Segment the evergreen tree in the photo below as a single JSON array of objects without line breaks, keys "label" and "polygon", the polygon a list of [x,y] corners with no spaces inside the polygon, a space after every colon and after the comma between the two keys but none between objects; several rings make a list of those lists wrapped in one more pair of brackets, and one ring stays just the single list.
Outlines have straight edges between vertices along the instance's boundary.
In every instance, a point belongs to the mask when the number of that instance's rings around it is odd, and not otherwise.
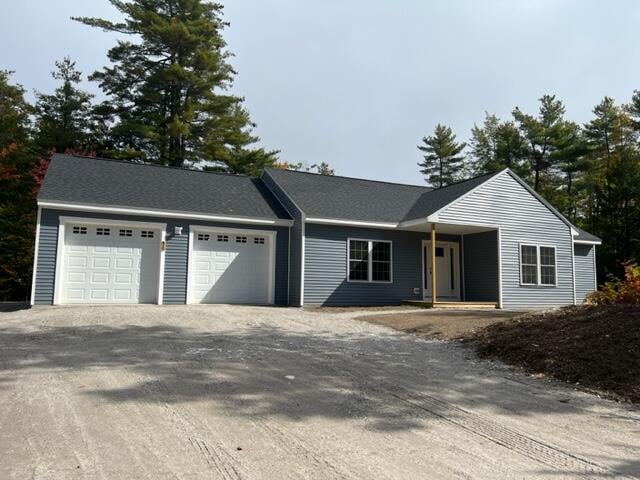
[{"label": "evergreen tree", "polygon": [[537,116],[526,114],[515,108],[513,114],[522,135],[525,139],[527,144],[527,155],[533,175],[533,188],[538,192],[543,191],[542,178],[556,166],[553,154],[565,140],[563,137],[570,133],[564,118],[565,109],[562,102],[552,95],[545,95],[539,99],[540,107]]},{"label": "evergreen tree", "polygon": [[458,180],[463,166],[464,157],[461,153],[467,145],[464,143],[457,143],[455,135],[450,128],[440,124],[435,127],[433,136],[425,137],[422,139],[423,144],[417,147],[423,154],[423,161],[418,163],[421,172],[425,177],[428,183],[437,188],[441,188]]},{"label": "evergreen tree", "polygon": [[242,107],[242,99],[228,93],[235,73],[228,61],[230,56],[221,33],[226,25],[222,18],[222,5],[201,0],[109,0],[124,16],[122,23],[95,18],[75,18],[86,25],[137,37],[135,41],[120,41],[107,53],[112,65],[94,73],[90,78],[98,82],[110,99],[104,108],[110,111],[115,122],[111,131],[113,147],[123,157],[177,166],[196,163],[202,160],[225,163],[231,171],[246,173],[255,172],[260,166],[273,163],[276,153],[250,147],[259,139],[251,134],[253,126],[246,111]]},{"label": "evergreen tree", "polygon": [[529,171],[525,162],[526,150],[525,142],[514,122],[501,122],[496,115],[486,113],[484,121],[482,126],[474,125],[470,142],[472,161],[472,174],[477,175],[499,171],[505,168],[509,168],[521,176],[527,178]]},{"label": "evergreen tree", "polygon": [[87,149],[89,139],[91,103],[92,95],[76,87],[81,82],[81,73],[76,68],[75,64],[68,56],[61,61],[55,62],[56,70],[52,72],[53,78],[62,82],[52,95],[36,92],[36,144],[45,151],[53,148],[60,153],[70,149]]}]

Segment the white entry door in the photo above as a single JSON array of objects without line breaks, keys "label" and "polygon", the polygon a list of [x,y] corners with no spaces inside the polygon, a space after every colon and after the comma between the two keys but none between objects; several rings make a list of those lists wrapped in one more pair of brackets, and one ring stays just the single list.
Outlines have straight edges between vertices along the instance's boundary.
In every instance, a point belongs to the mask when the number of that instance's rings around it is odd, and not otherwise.
[{"label": "white entry door", "polygon": [[[447,300],[460,300],[460,286],[459,247],[457,243],[453,242],[436,242],[436,294],[438,299]],[[423,277],[424,299],[431,299],[431,243],[428,241],[423,241]]]},{"label": "white entry door", "polygon": [[158,303],[161,230],[151,228],[136,228],[125,225],[80,223],[64,223],[64,244],[61,258],[58,302],[64,304],[78,303],[85,304],[117,304]]},{"label": "white entry door", "polygon": [[193,230],[189,260],[188,303],[273,304],[273,274],[275,239],[270,232],[263,233],[221,230]]}]

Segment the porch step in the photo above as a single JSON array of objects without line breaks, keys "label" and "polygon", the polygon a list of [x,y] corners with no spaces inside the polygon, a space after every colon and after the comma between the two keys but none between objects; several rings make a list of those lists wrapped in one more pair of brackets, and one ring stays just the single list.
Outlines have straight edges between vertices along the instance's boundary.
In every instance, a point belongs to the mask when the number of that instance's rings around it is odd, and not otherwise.
[{"label": "porch step", "polygon": [[499,307],[496,302],[473,301],[475,302],[467,301],[457,301],[453,302],[439,301],[434,304],[430,301],[425,301],[407,300],[402,302],[405,305],[409,305],[424,308],[453,309],[495,309]]}]

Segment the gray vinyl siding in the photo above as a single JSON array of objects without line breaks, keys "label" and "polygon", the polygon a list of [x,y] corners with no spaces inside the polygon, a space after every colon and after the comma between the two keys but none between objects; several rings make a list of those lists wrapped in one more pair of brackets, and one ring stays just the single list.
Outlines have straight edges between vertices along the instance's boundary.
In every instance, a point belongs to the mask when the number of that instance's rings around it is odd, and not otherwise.
[{"label": "gray vinyl siding", "polygon": [[465,235],[463,242],[464,280],[464,290],[465,294],[464,301],[498,301],[499,280],[498,275],[498,243],[496,231],[485,232]]},{"label": "gray vinyl siding", "polygon": [[49,305],[53,303],[53,295],[54,289],[58,228],[59,222],[57,213],[42,208],[40,220],[39,241],[37,256],[37,263],[35,271],[35,286],[33,303],[39,305]]},{"label": "gray vinyl siding", "polygon": [[[427,233],[402,231],[369,229],[315,224],[307,223],[305,233],[305,266],[304,299],[305,305],[389,305],[398,304],[405,300],[419,300],[423,298],[422,289],[422,240],[427,239]],[[347,282],[347,258],[348,238],[355,238],[377,240],[388,240],[392,242],[392,283]],[[437,240],[459,241],[459,237],[440,235]]]},{"label": "gray vinyl siding", "polygon": [[[288,269],[289,227],[270,227],[262,225],[257,226],[234,223],[208,222],[170,218],[120,215],[43,209],[41,215],[40,236],[38,254],[38,262],[35,283],[35,304],[52,304],[54,292],[57,239],[60,216],[128,221],[167,223],[163,296],[163,304],[184,304],[186,301],[189,225],[254,230],[276,230],[275,285],[275,304],[280,305],[288,305]],[[174,235],[175,226],[183,227],[182,235]]]},{"label": "gray vinyl siding", "polygon": [[[470,194],[449,206],[439,213],[438,221],[444,223],[483,224],[501,226],[502,293],[503,307],[512,308],[551,307],[573,303],[573,293],[572,238],[569,226],[537,199],[506,171],[488,181]],[[556,265],[557,286],[520,286],[519,245],[522,243],[542,244],[556,247],[557,267]]]},{"label": "gray vinyl siding", "polygon": [[595,289],[596,276],[595,261],[595,246],[589,245],[575,244],[574,247],[576,279],[576,299],[578,304],[583,303],[585,297]]},{"label": "gray vinyl siding", "polygon": [[271,177],[267,171],[264,171],[261,179],[277,199],[284,207],[294,220],[294,224],[290,230],[289,272],[289,304],[293,306],[301,306],[303,302],[302,293],[302,268],[304,241],[304,217],[301,211],[291,200],[279,184]]}]

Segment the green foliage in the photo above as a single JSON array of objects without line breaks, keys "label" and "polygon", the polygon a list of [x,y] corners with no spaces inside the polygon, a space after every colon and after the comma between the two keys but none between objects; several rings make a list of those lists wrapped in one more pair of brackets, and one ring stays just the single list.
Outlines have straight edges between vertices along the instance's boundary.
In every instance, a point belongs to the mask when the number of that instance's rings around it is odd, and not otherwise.
[{"label": "green foliage", "polygon": [[68,56],[61,61],[55,62],[56,70],[52,72],[53,78],[63,83],[50,95],[37,92],[35,109],[36,115],[36,128],[37,132],[35,143],[46,152],[52,148],[61,153],[68,149],[80,149],[87,148],[90,141],[91,121],[91,103],[92,95],[77,88],[81,80],[81,73],[76,69],[75,64]]},{"label": "green foliage", "polygon": [[242,105],[242,99],[228,93],[235,73],[229,62],[230,54],[221,33],[227,24],[222,19],[222,5],[201,0],[109,0],[124,16],[122,23],[95,18],[75,18],[81,22],[92,27],[133,36],[131,41],[120,41],[107,53],[111,64],[89,77],[98,82],[109,98],[100,108],[104,126],[112,122],[107,153],[111,156],[148,161],[180,167],[205,160],[226,165],[229,172],[254,174],[263,165],[271,165],[277,153],[250,147],[259,140],[251,132],[254,126]]},{"label": "green foliage", "polygon": [[30,174],[37,157],[29,146],[29,114],[32,110],[24,98],[24,89],[19,85],[13,85],[9,82],[10,72],[0,70],[0,299],[27,298],[29,290],[35,228],[35,184]]},{"label": "green foliage", "polygon": [[527,153],[527,147],[524,139],[516,124],[511,121],[503,122],[495,115],[486,113],[484,122],[482,126],[474,125],[471,132],[470,151],[473,160],[471,174],[478,175],[499,171],[505,168],[509,168],[524,178],[528,178],[530,174],[530,166],[526,163]]},{"label": "green foliage", "polygon": [[600,305],[623,304],[640,304],[640,266],[632,262],[630,262],[624,265],[624,274],[622,278],[612,276],[610,280],[604,284],[600,290],[592,293],[586,298],[585,302],[591,304]]},{"label": "green foliage", "polygon": [[423,160],[418,164],[421,172],[425,177],[428,183],[436,188],[440,188],[455,182],[460,178],[462,172],[464,156],[460,155],[466,146],[466,143],[458,143],[455,136],[450,127],[439,124],[435,127],[433,136],[425,137],[422,139],[423,144],[417,147],[423,154]]}]

